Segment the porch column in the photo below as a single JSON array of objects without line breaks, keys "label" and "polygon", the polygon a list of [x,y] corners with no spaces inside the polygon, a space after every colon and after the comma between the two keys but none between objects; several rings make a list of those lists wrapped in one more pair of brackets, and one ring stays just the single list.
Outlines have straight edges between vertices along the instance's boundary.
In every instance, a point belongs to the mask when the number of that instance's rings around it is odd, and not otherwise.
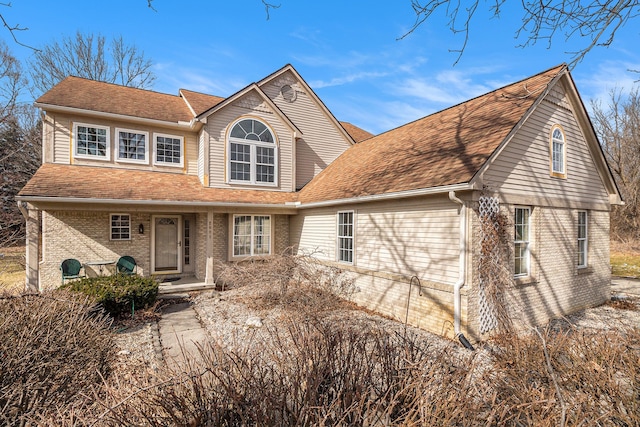
[{"label": "porch column", "polygon": [[28,292],[39,292],[39,257],[40,235],[40,219],[39,215],[40,211],[32,205],[25,202],[18,202],[18,206],[26,221],[26,267],[25,290]]},{"label": "porch column", "polygon": [[213,233],[214,235],[213,224],[214,214],[212,210],[207,211],[206,241],[206,253],[205,276],[205,283],[208,285],[214,285],[214,270],[213,247]]}]

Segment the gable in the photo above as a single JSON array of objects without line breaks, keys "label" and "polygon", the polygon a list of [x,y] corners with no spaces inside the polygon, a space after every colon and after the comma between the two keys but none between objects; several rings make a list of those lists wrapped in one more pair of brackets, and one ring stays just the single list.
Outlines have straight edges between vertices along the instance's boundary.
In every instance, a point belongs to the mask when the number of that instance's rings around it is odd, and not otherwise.
[{"label": "gable", "polygon": [[289,66],[284,68],[278,73],[268,77],[259,83],[260,87],[281,111],[294,122],[303,134],[297,137],[296,148],[296,188],[300,189],[331,163],[354,143],[351,136],[329,111],[302,78]]},{"label": "gable", "polygon": [[[594,154],[598,155],[597,147],[590,147],[587,136],[594,131],[590,128],[585,129],[577,117],[583,105],[577,105],[571,100],[567,77],[557,81],[491,162],[478,180],[487,186],[489,190],[501,194],[503,200],[511,198],[517,202],[518,196],[537,197],[552,204],[554,199],[558,200],[597,204],[604,207],[610,202],[605,180],[608,175],[608,170],[602,170],[594,160]],[[551,165],[551,132],[554,127],[560,127],[565,137],[565,150],[566,174],[562,176],[554,176]]]},{"label": "gable", "polygon": [[246,118],[259,120],[269,128],[275,139],[275,145],[278,151],[277,173],[278,177],[275,187],[280,190],[287,191],[294,191],[293,160],[295,135],[300,132],[288,119],[258,88],[254,88],[228,101],[214,112],[206,117],[206,123],[203,129],[203,141],[208,150],[204,149],[208,156],[208,179],[208,186],[221,188],[238,187],[238,184],[230,185],[229,180],[229,152],[228,136],[233,125],[242,119]]},{"label": "gable", "polygon": [[361,142],[351,147],[302,190],[300,199],[303,203],[388,194],[444,187],[469,183],[523,117],[554,78],[566,68],[563,64],[524,80],[512,84]]}]

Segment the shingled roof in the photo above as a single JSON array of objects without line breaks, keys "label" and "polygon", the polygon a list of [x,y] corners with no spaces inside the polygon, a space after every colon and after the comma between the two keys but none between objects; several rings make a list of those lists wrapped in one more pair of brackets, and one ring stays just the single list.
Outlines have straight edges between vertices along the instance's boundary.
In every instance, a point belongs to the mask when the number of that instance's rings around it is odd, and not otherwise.
[{"label": "shingled roof", "polygon": [[566,65],[562,64],[539,74],[496,90],[361,142],[349,148],[301,190],[299,202],[306,203],[335,200],[451,185],[469,182],[490,157],[555,77],[566,70]]},{"label": "shingled roof", "polygon": [[132,202],[171,202],[225,204],[272,204],[281,205],[295,201],[297,194],[289,192],[239,189],[204,188],[197,176],[153,171],[145,171],[107,167],[82,166],[47,163],[42,165],[31,179],[19,193],[20,197],[31,198],[36,197],[65,198],[96,200],[116,200]]},{"label": "shingled roof", "polygon": [[36,100],[36,104],[57,106],[150,119],[176,123],[181,122],[188,122],[195,117],[181,97],[152,91],[128,87],[71,76],[62,81]]}]

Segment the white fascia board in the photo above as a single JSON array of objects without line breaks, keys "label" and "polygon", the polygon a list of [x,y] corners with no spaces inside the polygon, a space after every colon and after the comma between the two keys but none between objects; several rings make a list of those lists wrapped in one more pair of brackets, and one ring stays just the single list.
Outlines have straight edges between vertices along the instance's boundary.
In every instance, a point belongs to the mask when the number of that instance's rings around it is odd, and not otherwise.
[{"label": "white fascia board", "polygon": [[195,130],[198,123],[198,121],[194,119],[189,122],[180,121],[176,122],[171,122],[160,120],[131,116],[113,113],[102,112],[71,107],[67,107],[49,104],[34,103],[34,106],[45,111],[52,111],[83,115],[89,115],[109,119],[140,123],[180,129]]},{"label": "white fascia board", "polygon": [[350,204],[371,202],[405,198],[444,193],[448,193],[450,191],[457,191],[472,190],[475,188],[469,183],[462,183],[452,185],[426,188],[389,193],[374,195],[362,196],[350,198],[324,201],[320,202],[302,203],[297,202],[300,209],[316,208],[321,207]]}]

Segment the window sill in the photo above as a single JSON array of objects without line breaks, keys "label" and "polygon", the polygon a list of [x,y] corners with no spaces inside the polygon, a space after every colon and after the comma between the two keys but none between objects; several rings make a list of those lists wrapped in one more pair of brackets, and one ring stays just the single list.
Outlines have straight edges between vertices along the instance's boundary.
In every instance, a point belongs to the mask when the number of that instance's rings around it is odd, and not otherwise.
[{"label": "window sill", "polygon": [[576,273],[577,275],[590,274],[594,272],[594,268],[592,266],[589,266],[585,267],[578,267]]},{"label": "window sill", "polygon": [[536,284],[538,282],[536,278],[532,276],[528,276],[524,277],[518,277],[514,278],[514,282],[516,286],[520,286]]}]

